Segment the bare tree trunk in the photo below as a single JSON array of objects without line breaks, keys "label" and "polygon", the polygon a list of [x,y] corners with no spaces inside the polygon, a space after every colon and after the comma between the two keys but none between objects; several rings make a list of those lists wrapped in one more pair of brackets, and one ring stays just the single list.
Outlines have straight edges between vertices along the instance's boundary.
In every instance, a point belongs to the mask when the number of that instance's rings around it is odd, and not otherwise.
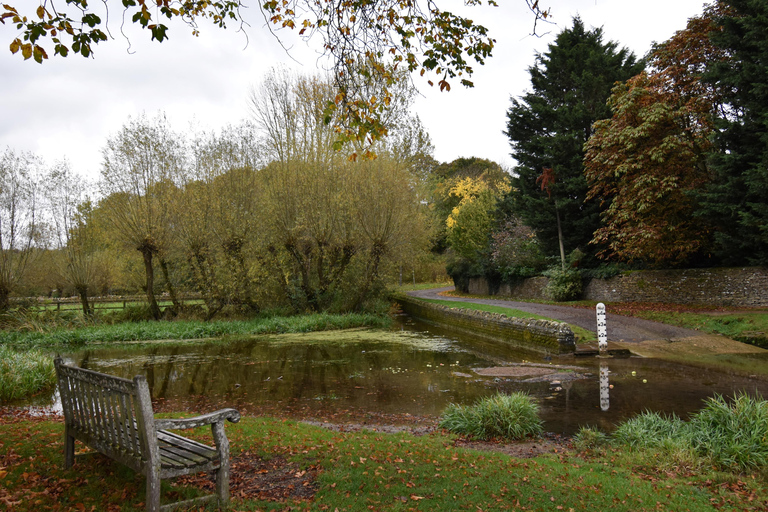
[{"label": "bare tree trunk", "polygon": [[0,286],[0,312],[4,312],[8,310],[10,306],[9,299],[10,291],[4,286]]},{"label": "bare tree trunk", "polygon": [[354,309],[359,310],[362,306],[370,291],[373,284],[379,275],[379,268],[381,259],[385,252],[385,247],[378,242],[373,244],[370,252],[366,278],[358,296]]},{"label": "bare tree trunk", "polygon": [[158,257],[159,261],[168,292],[172,302],[174,312],[179,312],[181,305],[179,302],[172,283],[170,279],[167,263],[163,257]]},{"label": "bare tree trunk", "polygon": [[87,286],[77,286],[76,289],[80,298],[81,303],[84,317],[86,318],[90,317],[93,313],[89,305],[87,291]]},{"label": "bare tree trunk", "polygon": [[149,248],[145,247],[140,249],[144,260],[146,277],[146,292],[150,310],[150,313],[155,320],[159,320],[161,316],[161,313],[154,294],[154,275],[152,258],[153,260],[153,251]]},{"label": "bare tree trunk", "polygon": [[556,202],[555,204],[556,218],[557,224],[559,247],[561,259],[561,267],[564,272],[566,268],[565,259],[565,254],[563,241],[563,237],[559,212]]}]

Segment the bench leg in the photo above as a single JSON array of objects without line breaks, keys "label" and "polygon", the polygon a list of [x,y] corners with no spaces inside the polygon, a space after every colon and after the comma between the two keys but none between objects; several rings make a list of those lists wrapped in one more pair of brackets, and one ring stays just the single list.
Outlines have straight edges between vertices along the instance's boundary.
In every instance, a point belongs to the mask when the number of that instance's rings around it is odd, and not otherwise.
[{"label": "bench leg", "polygon": [[146,485],[146,512],[160,512],[160,498],[161,482],[159,476],[159,472],[153,471],[151,469],[147,472]]},{"label": "bench leg", "polygon": [[70,436],[65,428],[64,441],[64,468],[68,469],[72,467],[74,463],[74,449],[75,441],[74,437]]},{"label": "bench leg", "polygon": [[219,422],[212,425],[213,434],[220,454],[220,466],[216,475],[216,490],[220,507],[226,509],[229,501],[230,456],[229,449],[229,443],[224,432],[224,427],[223,422]]},{"label": "bench leg", "polygon": [[229,499],[229,471],[230,471],[228,458],[226,464],[222,461],[221,467],[218,470],[216,476],[216,491],[220,507],[226,509]]}]

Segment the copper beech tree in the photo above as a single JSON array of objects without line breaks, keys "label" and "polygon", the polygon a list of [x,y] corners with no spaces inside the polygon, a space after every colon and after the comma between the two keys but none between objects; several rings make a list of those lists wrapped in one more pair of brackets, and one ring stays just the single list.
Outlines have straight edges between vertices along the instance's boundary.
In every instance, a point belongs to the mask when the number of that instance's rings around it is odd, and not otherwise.
[{"label": "copper beech tree", "polygon": [[707,161],[715,120],[721,104],[718,89],[700,80],[709,62],[726,59],[726,55],[711,44],[709,35],[713,28],[713,18],[724,8],[716,5],[707,7],[701,16],[690,19],[686,28],[678,32],[669,40],[655,47],[650,56],[650,69],[615,87],[609,102],[614,116],[594,123],[594,133],[585,146],[585,174],[590,185],[588,199],[600,200],[607,206],[602,215],[603,224],[594,234],[593,242],[604,248],[600,256],[625,261],[642,261],[655,266],[682,265],[709,247],[711,232],[708,225],[694,213],[697,207],[694,191],[702,188],[710,179]]},{"label": "copper beech tree", "polygon": [[[495,42],[486,28],[463,16],[441,9],[434,0],[261,0],[256,4],[271,31],[284,31],[279,34],[281,41],[289,37],[289,31],[304,39],[319,39],[333,69],[336,93],[327,106],[329,116],[336,110],[341,112],[337,129],[340,143],[350,140],[372,140],[386,134],[388,128],[381,119],[393,98],[389,88],[385,87],[381,96],[366,96],[366,84],[372,78],[392,86],[398,80],[391,70],[398,69],[419,73],[442,90],[449,90],[456,79],[465,87],[472,87],[473,63],[482,64],[491,54]],[[245,30],[247,23],[242,13],[249,5],[238,0],[132,0],[93,2],[86,0],[42,0],[36,5],[1,4],[0,21],[17,29],[9,42],[11,52],[42,63],[51,55],[65,57],[72,53],[88,57],[94,54],[96,46],[112,39],[108,20],[122,20],[119,30],[129,21],[147,31],[153,40],[161,42],[168,38],[174,20],[187,25],[194,35],[199,35],[203,20],[225,29],[229,24]],[[539,0],[523,0],[534,15],[534,22],[549,17],[549,12],[539,7]],[[465,0],[467,6],[497,6],[495,0]]]}]

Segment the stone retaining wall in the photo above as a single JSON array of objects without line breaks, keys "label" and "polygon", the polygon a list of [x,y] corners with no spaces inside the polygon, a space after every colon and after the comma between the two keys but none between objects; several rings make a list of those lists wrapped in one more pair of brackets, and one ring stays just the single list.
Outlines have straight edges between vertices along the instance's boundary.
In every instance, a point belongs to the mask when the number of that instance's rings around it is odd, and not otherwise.
[{"label": "stone retaining wall", "polygon": [[575,336],[567,324],[553,321],[530,319],[513,318],[498,314],[459,308],[451,308],[398,294],[395,299],[406,313],[422,320],[436,324],[449,326],[456,330],[506,343],[518,347],[555,354],[572,353],[575,349]]},{"label": "stone retaining wall", "polygon": [[[747,267],[745,268],[726,268],[630,271],[608,279],[594,279],[585,284],[583,298],[588,300],[622,302],[658,302],[705,305],[709,306],[764,307],[768,306],[768,267]],[[538,300],[545,299],[544,290],[548,280],[542,276],[525,280],[513,286],[501,285],[495,294],[518,299]],[[493,295],[485,278],[472,278],[469,283],[469,293],[481,295]]]}]

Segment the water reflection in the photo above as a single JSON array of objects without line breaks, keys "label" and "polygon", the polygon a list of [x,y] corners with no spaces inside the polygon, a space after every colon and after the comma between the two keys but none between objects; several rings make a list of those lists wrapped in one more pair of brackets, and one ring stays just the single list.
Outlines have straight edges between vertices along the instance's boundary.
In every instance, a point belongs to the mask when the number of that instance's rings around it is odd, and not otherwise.
[{"label": "water reflection", "polygon": [[[647,409],[685,417],[701,408],[702,400],[716,393],[728,395],[740,390],[767,395],[768,385],[761,380],[738,377],[709,370],[643,358],[611,359],[609,363],[597,359],[545,360],[541,354],[521,351],[407,320],[394,331],[350,331],[250,338],[227,342],[178,345],[156,345],[133,348],[87,350],[66,355],[69,360],[81,366],[128,378],[138,374],[145,374],[159,409],[201,412],[221,407],[236,407],[246,414],[288,415],[329,420],[388,421],[406,416],[438,417],[450,402],[466,404],[496,392],[526,391],[539,401],[546,430],[571,434],[584,424],[611,431],[617,423]],[[526,361],[537,365],[537,375],[481,377],[475,369],[509,365]],[[556,370],[557,363],[582,366],[583,370]]]},{"label": "water reflection", "polygon": [[603,363],[600,363],[599,373],[600,391],[600,407],[602,411],[608,411],[610,407],[609,384],[609,370],[607,365]]}]

